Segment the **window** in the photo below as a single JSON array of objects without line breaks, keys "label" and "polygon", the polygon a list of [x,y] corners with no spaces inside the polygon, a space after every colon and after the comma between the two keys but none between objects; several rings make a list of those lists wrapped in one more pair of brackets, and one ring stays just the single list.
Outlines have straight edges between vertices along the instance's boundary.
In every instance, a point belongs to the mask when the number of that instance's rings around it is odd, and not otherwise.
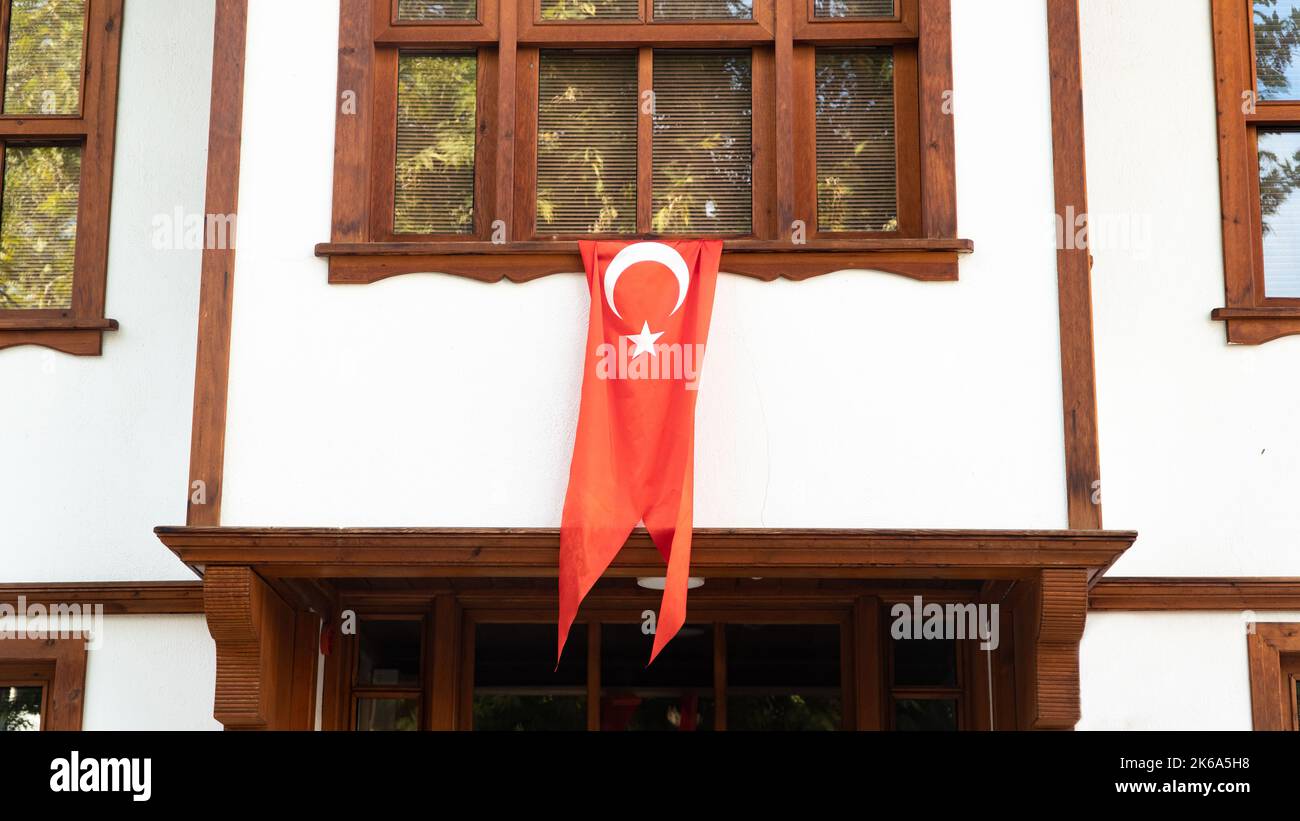
[{"label": "window", "polygon": [[1226,322],[1231,343],[1259,344],[1300,331],[1300,143],[1300,10],[1300,0],[1213,0],[1219,126],[1226,306],[1214,312],[1214,318]]},{"label": "window", "polygon": [[1250,625],[1247,640],[1251,687],[1253,726],[1255,730],[1300,730],[1300,624],[1255,623]]},{"label": "window", "polygon": [[357,662],[353,690],[353,729],[367,731],[414,731],[421,728],[423,692],[423,620],[415,617],[363,619],[359,625]]},{"label": "window", "polygon": [[[482,731],[775,731],[1008,729],[1016,726],[1012,617],[998,649],[983,653],[976,639],[893,641],[890,636],[896,602],[911,601],[919,587],[842,579],[832,586],[812,580],[711,578],[694,596],[690,621],[650,667],[646,667],[653,642],[645,613],[659,604],[659,596],[628,578],[606,578],[594,589],[568,639],[558,670],[555,661],[555,595],[553,579],[452,578],[337,581],[338,607],[361,614],[355,636],[344,633],[325,661],[322,727],[327,730],[456,729]],[[977,584],[935,595],[935,601],[969,604],[979,595]]]},{"label": "window", "polygon": [[890,716],[893,729],[901,731],[954,731],[958,729],[963,695],[959,674],[959,647],[956,641],[914,638],[890,640]]},{"label": "window", "polygon": [[643,632],[642,623],[612,621],[576,625],[559,671],[554,670],[555,624],[480,622],[474,625],[472,719],[474,730],[600,730],[604,731],[837,730],[844,726],[844,681],[841,671],[841,629],[838,623],[786,625],[701,622],[687,624],[651,667],[645,667],[654,637]]},{"label": "window", "polygon": [[366,282],[401,273],[436,271],[495,279],[581,270],[575,239],[593,237],[710,236],[726,239],[725,270],[758,276],[808,276],[849,267],[870,267],[925,279],[954,279],[957,255],[972,246],[956,237],[948,0],[403,0],[348,0],[343,3],[333,233],[316,251],[330,260],[331,282]]},{"label": "window", "polygon": [[3,145],[0,202],[0,348],[35,343],[77,355],[98,355],[102,348],[102,332],[117,325],[104,317],[108,231],[122,0],[9,0],[0,3],[0,58],[4,66],[3,102],[0,106],[0,141]]},{"label": "window", "polygon": [[0,732],[23,731],[39,731],[45,708],[46,683],[39,679],[19,682],[0,680]]},{"label": "window", "polygon": [[0,732],[69,731],[81,729],[87,651],[84,640],[75,638],[8,638],[0,641]]}]

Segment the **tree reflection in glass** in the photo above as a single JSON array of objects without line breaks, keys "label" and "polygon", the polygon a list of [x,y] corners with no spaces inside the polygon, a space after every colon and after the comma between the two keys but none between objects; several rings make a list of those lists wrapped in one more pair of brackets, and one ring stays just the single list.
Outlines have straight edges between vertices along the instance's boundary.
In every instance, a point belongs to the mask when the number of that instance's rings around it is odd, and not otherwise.
[{"label": "tree reflection in glass", "polygon": [[5,151],[3,198],[0,202],[0,309],[70,309],[74,273],[81,164],[81,148],[77,146],[9,146]]},{"label": "tree reflection in glass", "polygon": [[656,51],[654,55],[653,204],[652,230],[659,234],[743,235],[752,232],[752,78],[749,52]]},{"label": "tree reflection in glass", "polygon": [[42,687],[0,686],[0,732],[9,731],[39,731],[41,726]]},{"label": "tree reflection in glass", "polygon": [[79,111],[82,71],[82,57],[86,10],[86,0],[13,0],[10,11],[5,88],[4,114],[49,115],[75,114]]},{"label": "tree reflection in glass", "polygon": [[541,8],[541,20],[546,21],[570,21],[592,19],[619,20],[637,20],[639,16],[639,0],[543,0]]},{"label": "tree reflection in glass", "polygon": [[636,52],[543,52],[540,57],[537,157],[537,228],[540,234],[607,234],[635,232],[636,224],[638,73]]},{"label": "tree reflection in glass", "polygon": [[1300,297],[1300,199],[1293,196],[1300,181],[1300,131],[1260,131],[1258,135],[1260,190],[1266,295],[1270,297]]},{"label": "tree reflection in glass", "polygon": [[441,54],[433,55],[402,55],[399,61],[394,227],[397,234],[421,234],[470,233],[473,229],[477,57],[472,54]]}]

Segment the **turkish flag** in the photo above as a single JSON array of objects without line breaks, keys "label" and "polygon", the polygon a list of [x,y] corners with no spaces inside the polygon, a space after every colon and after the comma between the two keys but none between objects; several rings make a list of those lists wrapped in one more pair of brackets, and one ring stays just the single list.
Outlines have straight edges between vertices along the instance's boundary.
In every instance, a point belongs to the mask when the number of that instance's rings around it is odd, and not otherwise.
[{"label": "turkish flag", "polygon": [[646,242],[580,242],[592,303],[579,420],[562,522],[559,564],[559,656],[582,601],[625,544],[633,529],[643,522],[667,564],[667,577],[650,662],[656,658],[685,622],[693,511],[694,427],[697,394],[722,251],[721,240]]}]

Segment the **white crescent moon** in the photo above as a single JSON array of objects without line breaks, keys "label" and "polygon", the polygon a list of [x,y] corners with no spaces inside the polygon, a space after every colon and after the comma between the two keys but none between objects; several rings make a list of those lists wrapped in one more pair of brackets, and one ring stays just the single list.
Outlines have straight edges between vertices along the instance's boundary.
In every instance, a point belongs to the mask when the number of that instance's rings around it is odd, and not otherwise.
[{"label": "white crescent moon", "polygon": [[616,285],[620,276],[632,265],[643,262],[656,262],[669,269],[677,279],[679,287],[678,300],[670,316],[674,315],[684,304],[690,285],[690,273],[684,258],[673,248],[661,243],[643,242],[627,246],[616,255],[607,268],[605,276],[605,297],[610,308],[619,319],[623,318],[616,305],[614,295]]}]

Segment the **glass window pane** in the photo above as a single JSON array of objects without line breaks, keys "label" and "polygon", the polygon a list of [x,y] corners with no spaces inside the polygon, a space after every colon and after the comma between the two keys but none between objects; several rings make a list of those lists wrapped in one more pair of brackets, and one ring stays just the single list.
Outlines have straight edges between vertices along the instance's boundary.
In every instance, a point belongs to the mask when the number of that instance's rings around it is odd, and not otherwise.
[{"label": "glass window pane", "polygon": [[41,727],[42,687],[12,686],[0,686],[0,731],[38,731]]},{"label": "glass window pane", "polygon": [[726,20],[730,19],[745,20],[753,19],[753,0],[654,0],[654,17],[658,20],[704,20],[715,19]]},{"label": "glass window pane", "polygon": [[1300,183],[1300,131],[1259,131],[1258,139],[1265,287],[1266,297],[1300,297],[1300,198],[1294,195]]},{"label": "glass window pane", "polygon": [[601,729],[616,731],[687,731],[712,729],[714,710],[713,671],[714,635],[712,625],[686,625],[650,668],[646,668],[654,637],[643,633],[640,624],[607,624],[602,627],[602,671]]},{"label": "glass window pane", "polygon": [[86,8],[86,0],[12,0],[8,38],[4,114],[51,115],[75,114],[79,112]]},{"label": "glass window pane", "polygon": [[894,0],[814,0],[814,18],[890,18],[894,16]]},{"label": "glass window pane", "polygon": [[439,55],[401,55],[399,62],[394,231],[400,234],[464,234],[473,232],[475,147],[476,131],[476,56],[472,54],[443,54]]},{"label": "glass window pane", "polygon": [[956,656],[956,642],[952,640],[918,639],[892,640],[894,684],[898,686],[931,686],[949,687],[957,685]]},{"label": "glass window pane", "polygon": [[818,177],[818,226],[821,231],[879,232],[897,230],[896,156],[894,111],[893,54],[889,48],[854,48],[850,49],[818,49],[816,59],[816,138]]},{"label": "glass window pane", "polygon": [[21,309],[67,309],[71,307],[75,257],[82,148],[73,146],[11,147],[5,150],[4,188],[0,209],[0,308]]},{"label": "glass window pane", "polygon": [[568,639],[560,668],[555,670],[556,627],[552,624],[480,624],[476,627],[473,726],[476,731],[585,730],[587,726],[586,678],[587,674],[587,625],[575,625]]},{"label": "glass window pane", "polygon": [[399,0],[397,20],[405,21],[475,20],[477,16],[477,0]]},{"label": "glass window pane", "polygon": [[752,95],[751,58],[749,52],[656,51],[654,55],[653,204],[652,230],[658,234],[732,235],[752,232]]},{"label": "glass window pane", "polygon": [[728,729],[746,731],[839,730],[842,725],[842,687],[840,663],[840,634],[838,625],[727,625],[727,659]]},{"label": "glass window pane", "polygon": [[594,19],[603,20],[639,20],[639,0],[542,0],[541,9],[541,20],[546,21],[568,21]]},{"label": "glass window pane", "polygon": [[900,731],[957,731],[957,701],[953,699],[900,699],[895,701],[894,729]]},{"label": "glass window pane", "polygon": [[362,620],[359,630],[359,654],[357,682],[358,686],[417,687],[421,686],[422,622],[418,620]]},{"label": "glass window pane", "polygon": [[1257,91],[1260,98],[1268,100],[1295,99],[1300,98],[1300,66],[1296,65],[1295,51],[1300,42],[1300,0],[1254,0],[1253,6]]},{"label": "glass window pane", "polygon": [[638,63],[636,51],[605,52],[543,52],[540,57],[537,157],[537,229],[540,234],[634,233],[636,228],[637,172]]},{"label": "glass window pane", "polygon": [[415,697],[403,697],[399,698],[358,698],[356,726],[358,731],[417,731],[419,727],[419,699]]}]

